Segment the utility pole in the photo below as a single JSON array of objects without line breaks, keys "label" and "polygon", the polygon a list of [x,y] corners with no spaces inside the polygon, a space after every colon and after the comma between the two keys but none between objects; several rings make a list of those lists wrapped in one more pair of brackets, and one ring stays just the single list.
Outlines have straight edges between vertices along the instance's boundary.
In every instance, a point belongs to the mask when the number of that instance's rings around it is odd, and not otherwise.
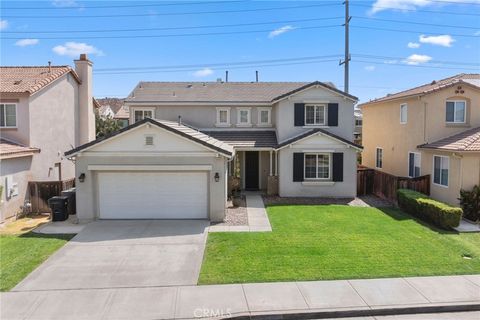
[{"label": "utility pole", "polygon": [[345,0],[343,4],[345,5],[345,22],[343,26],[345,27],[345,53],[344,60],[340,61],[339,65],[344,65],[344,90],[347,94],[349,91],[349,63],[351,59],[349,49],[349,23],[351,19],[350,15],[349,14],[349,0]]}]

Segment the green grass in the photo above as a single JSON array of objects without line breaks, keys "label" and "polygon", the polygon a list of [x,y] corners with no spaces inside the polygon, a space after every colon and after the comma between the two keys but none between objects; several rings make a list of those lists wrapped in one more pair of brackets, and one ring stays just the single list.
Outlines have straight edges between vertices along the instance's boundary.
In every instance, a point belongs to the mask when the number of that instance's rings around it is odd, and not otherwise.
[{"label": "green grass", "polygon": [[[480,273],[480,233],[461,234],[440,230],[419,221],[397,209],[381,209],[330,205],[328,206],[274,206],[266,208],[274,231],[270,233],[209,233],[206,251],[199,281],[200,284],[260,282],[305,280],[344,279],[431,275],[471,274]],[[464,255],[473,257],[465,260]]]},{"label": "green grass", "polygon": [[46,235],[30,232],[19,235],[0,235],[0,291],[7,291],[11,289],[51,255],[75,235]]}]

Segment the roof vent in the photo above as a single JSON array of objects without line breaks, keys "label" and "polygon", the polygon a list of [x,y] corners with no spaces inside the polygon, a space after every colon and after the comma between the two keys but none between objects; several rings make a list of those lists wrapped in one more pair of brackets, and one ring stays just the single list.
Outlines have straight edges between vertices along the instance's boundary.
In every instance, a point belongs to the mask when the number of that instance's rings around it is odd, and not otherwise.
[{"label": "roof vent", "polygon": [[14,85],[18,85],[23,81],[21,80],[16,80],[15,82],[14,80]]},{"label": "roof vent", "polygon": [[437,83],[434,79],[431,83],[431,85],[435,85]]},{"label": "roof vent", "polygon": [[152,146],[154,145],[154,141],[153,136],[149,135],[148,135],[146,136],[145,137],[145,145],[148,146]]},{"label": "roof vent", "polygon": [[187,87],[188,88],[192,88],[193,85],[192,84],[188,84]]}]

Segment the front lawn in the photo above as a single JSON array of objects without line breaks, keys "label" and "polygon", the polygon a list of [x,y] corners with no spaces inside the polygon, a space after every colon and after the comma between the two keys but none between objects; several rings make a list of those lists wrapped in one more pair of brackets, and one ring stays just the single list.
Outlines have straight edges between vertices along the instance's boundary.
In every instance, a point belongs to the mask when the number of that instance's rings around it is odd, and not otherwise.
[{"label": "front lawn", "polygon": [[480,233],[460,234],[439,230],[418,221],[397,209],[390,208],[386,209],[355,207],[336,205],[324,205],[320,206],[273,206],[266,209],[274,232],[268,233],[209,233],[204,260],[199,281],[200,284],[339,279],[434,275],[469,274],[480,273]]},{"label": "front lawn", "polygon": [[22,234],[10,235],[0,234],[0,291],[6,291],[11,289],[52,254],[75,235],[50,235],[38,234],[31,232]]}]

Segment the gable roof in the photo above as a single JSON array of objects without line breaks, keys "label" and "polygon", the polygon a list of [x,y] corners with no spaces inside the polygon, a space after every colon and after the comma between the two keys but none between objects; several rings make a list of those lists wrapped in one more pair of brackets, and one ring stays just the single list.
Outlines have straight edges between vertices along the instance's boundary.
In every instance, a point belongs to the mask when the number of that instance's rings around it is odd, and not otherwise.
[{"label": "gable roof", "polygon": [[428,94],[445,88],[463,83],[475,87],[480,88],[480,74],[467,74],[463,73],[451,77],[439,80],[435,80],[428,84],[426,84],[403,91],[394,94],[390,94],[384,97],[376,99],[360,104],[358,107],[398,99],[400,98],[411,97]]},{"label": "gable roof", "polygon": [[7,158],[20,157],[30,155],[33,153],[39,153],[41,149],[25,146],[24,145],[2,138],[0,138],[0,159],[3,158]]},{"label": "gable roof", "polygon": [[110,139],[123,133],[148,123],[188,139],[229,157],[233,156],[234,152],[233,147],[225,143],[207,135],[197,130],[183,124],[179,124],[176,122],[150,119],[149,117],[144,119],[126,127],[113,133],[108,136],[94,140],[71,150],[65,152],[65,156],[71,156],[87,149],[93,146]]},{"label": "gable roof", "polygon": [[363,146],[357,144],[341,137],[325,130],[320,128],[316,128],[305,132],[292,138],[286,140],[282,142],[277,145],[276,150],[281,149],[287,146],[295,143],[301,140],[305,139],[318,133],[320,133],[324,135],[334,139],[340,142],[355,148],[359,150],[363,150]]},{"label": "gable roof", "polygon": [[358,99],[334,87],[334,84],[316,81],[314,82],[140,82],[130,95],[124,100],[128,103],[138,103],[153,102],[160,103],[164,102],[183,103],[213,103],[263,103],[270,104],[303,90],[307,89],[313,86],[320,86],[356,101]]},{"label": "gable roof", "polygon": [[129,112],[128,108],[124,105],[125,99],[117,98],[99,98],[101,99],[97,99],[98,103],[103,109],[99,109],[102,110],[106,109],[106,107],[110,107],[114,114],[114,118],[117,119],[128,119],[129,117]]},{"label": "gable roof", "polygon": [[75,71],[69,66],[2,66],[0,69],[0,93],[25,93],[32,94],[39,91],[64,75],[70,73],[79,84],[81,82]]},{"label": "gable roof", "polygon": [[418,148],[425,149],[431,149],[444,150],[449,151],[480,152],[480,127],[476,127],[462,132],[452,136],[430,143],[419,145]]}]

